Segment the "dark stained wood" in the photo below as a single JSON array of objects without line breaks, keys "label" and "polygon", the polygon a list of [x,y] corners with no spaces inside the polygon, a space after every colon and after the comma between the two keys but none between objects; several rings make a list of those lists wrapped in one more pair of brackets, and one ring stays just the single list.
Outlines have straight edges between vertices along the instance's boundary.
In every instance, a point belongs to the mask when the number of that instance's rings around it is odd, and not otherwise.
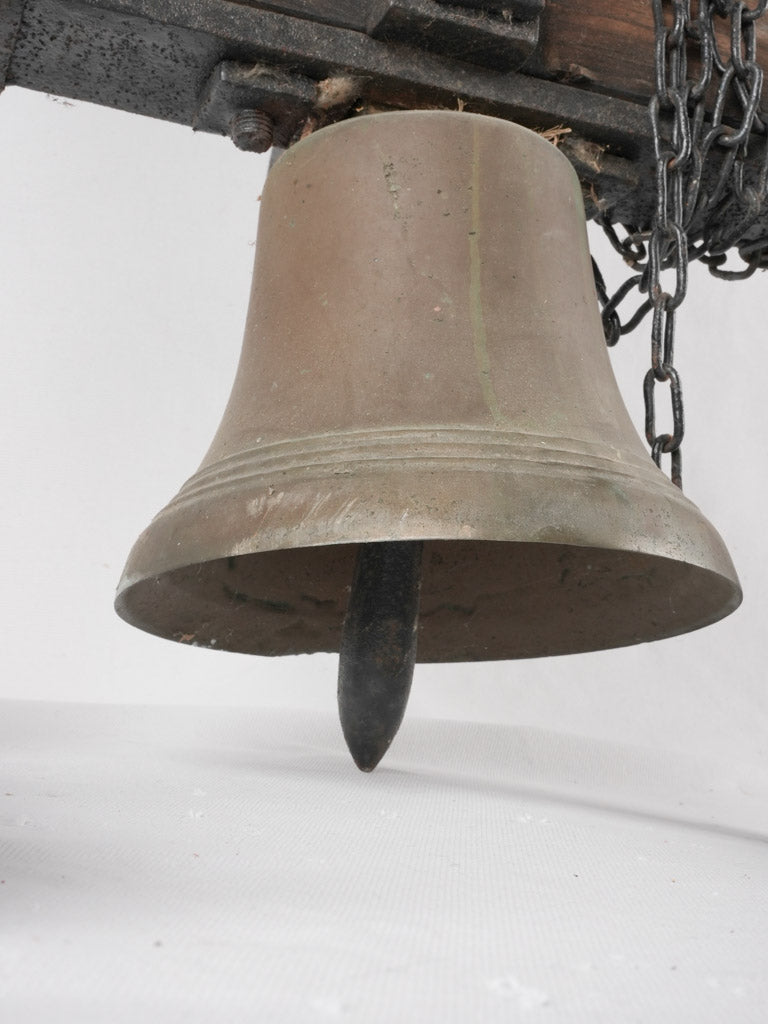
[{"label": "dark stained wood", "polygon": [[[530,73],[644,103],[653,92],[654,34],[652,0],[547,0],[541,19],[540,44],[535,63],[530,63],[524,70]],[[768,15],[758,23],[758,58],[764,68],[768,63]],[[728,21],[717,18],[716,23],[723,54],[729,51]],[[696,62],[692,59],[690,71],[695,74]],[[763,97],[768,96],[768,82]]]},{"label": "dark stained wood", "polygon": [[651,0],[624,0],[620,3],[610,0],[547,0],[541,22],[537,70],[544,75],[578,86],[591,87],[627,98],[645,101],[652,91],[654,39]]}]

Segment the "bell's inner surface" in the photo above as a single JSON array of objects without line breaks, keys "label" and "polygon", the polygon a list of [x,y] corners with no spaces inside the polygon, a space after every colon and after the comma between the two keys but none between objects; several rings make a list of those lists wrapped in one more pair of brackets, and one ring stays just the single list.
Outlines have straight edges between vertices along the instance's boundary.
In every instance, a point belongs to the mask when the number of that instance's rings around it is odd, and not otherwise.
[{"label": "bell's inner surface", "polygon": [[[420,662],[456,662],[558,655],[628,645],[708,625],[733,598],[733,585],[714,571],[640,553],[554,544],[454,541],[434,541],[425,543],[417,657]],[[145,584],[133,598],[132,612],[161,636],[207,647],[266,655],[338,651],[343,619],[348,602],[356,545],[334,545],[220,559],[166,573],[155,585]]]},{"label": "bell's inner surface", "polygon": [[570,164],[551,144],[519,126],[479,115],[424,111],[365,116],[321,130],[289,149],[270,172],[263,194],[252,293],[240,366],[223,421],[199,470],[134,545],[118,589],[116,609],[128,621],[159,636],[215,648],[271,655],[338,650],[358,545],[398,540],[424,541],[417,657],[420,662],[501,659],[595,650],[670,636],[707,625],[734,610],[742,594],[723,541],[699,511],[654,465],[628,417],[610,367],[597,306],[579,185]]}]

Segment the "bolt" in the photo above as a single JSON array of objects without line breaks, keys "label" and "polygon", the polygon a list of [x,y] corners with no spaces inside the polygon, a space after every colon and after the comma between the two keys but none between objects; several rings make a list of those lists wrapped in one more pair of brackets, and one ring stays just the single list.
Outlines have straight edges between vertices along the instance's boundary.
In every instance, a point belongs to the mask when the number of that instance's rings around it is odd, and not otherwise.
[{"label": "bolt", "polygon": [[255,109],[246,109],[238,112],[232,119],[229,126],[230,136],[235,145],[240,149],[248,152],[263,153],[270,149],[273,139],[274,123],[270,115],[263,111]]}]

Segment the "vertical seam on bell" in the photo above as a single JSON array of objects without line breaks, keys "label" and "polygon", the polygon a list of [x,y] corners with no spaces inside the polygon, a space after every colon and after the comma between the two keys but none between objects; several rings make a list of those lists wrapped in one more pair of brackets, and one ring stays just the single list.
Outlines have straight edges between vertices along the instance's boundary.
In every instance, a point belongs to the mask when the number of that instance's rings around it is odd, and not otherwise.
[{"label": "vertical seam on bell", "polygon": [[498,399],[493,386],[482,302],[481,262],[479,241],[480,237],[480,166],[479,125],[473,124],[472,170],[471,187],[472,194],[471,209],[471,221],[472,229],[469,236],[470,274],[470,309],[475,357],[478,371],[478,377],[483,398],[495,423],[500,423],[504,420],[499,407]]}]

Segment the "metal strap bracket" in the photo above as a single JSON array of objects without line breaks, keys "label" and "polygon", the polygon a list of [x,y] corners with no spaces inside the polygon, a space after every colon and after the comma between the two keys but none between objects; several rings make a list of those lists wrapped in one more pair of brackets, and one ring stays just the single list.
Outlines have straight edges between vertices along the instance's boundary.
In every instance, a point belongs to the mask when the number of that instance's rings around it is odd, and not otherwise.
[{"label": "metal strap bracket", "polygon": [[204,88],[194,124],[195,130],[232,135],[239,146],[235,131],[237,120],[243,112],[260,112],[266,130],[263,147],[242,145],[240,148],[264,151],[273,143],[285,147],[300,125],[309,115],[317,102],[317,83],[308,78],[264,64],[246,64],[233,61],[222,61],[215,67]]},{"label": "metal strap bracket", "polygon": [[405,43],[485,67],[509,71],[520,67],[536,48],[539,40],[539,13],[544,0],[511,0],[503,5],[489,0],[448,5],[445,0],[380,0],[371,11],[367,31],[374,38],[393,43]]}]

